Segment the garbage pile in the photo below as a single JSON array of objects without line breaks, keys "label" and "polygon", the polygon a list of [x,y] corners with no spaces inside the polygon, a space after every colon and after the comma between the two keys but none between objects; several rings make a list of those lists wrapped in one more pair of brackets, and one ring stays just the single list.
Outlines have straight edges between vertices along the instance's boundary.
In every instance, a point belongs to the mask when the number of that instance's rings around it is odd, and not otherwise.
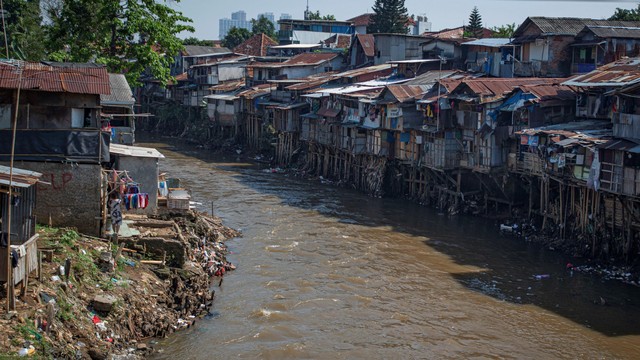
[{"label": "garbage pile", "polygon": [[228,250],[223,241],[240,235],[237,231],[225,227],[220,219],[195,212],[177,215],[165,215],[165,221],[172,221],[177,241],[184,244],[185,260],[181,267],[171,266],[172,253],[161,259],[148,247],[136,246],[135,240],[143,242],[144,238],[123,241],[119,246],[105,240],[83,236],[70,229],[45,228],[40,230],[39,248],[44,253],[41,276],[31,276],[26,290],[16,298],[16,312],[8,313],[2,304],[0,323],[0,356],[31,356],[43,358],[105,359],[113,355],[136,357],[144,357],[152,351],[155,340],[195,324],[197,320],[210,312],[215,294],[211,287],[212,282],[219,282],[225,273],[236,268],[225,259]]}]

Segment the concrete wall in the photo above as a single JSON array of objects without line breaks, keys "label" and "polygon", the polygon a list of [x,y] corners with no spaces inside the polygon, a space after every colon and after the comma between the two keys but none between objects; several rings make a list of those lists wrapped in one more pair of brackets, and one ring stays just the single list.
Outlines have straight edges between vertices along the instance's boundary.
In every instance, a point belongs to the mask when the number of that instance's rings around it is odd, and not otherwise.
[{"label": "concrete wall", "polygon": [[[43,173],[41,180],[50,183],[50,185],[38,183],[35,215],[38,223],[49,224],[49,217],[53,226],[77,227],[78,231],[90,235],[99,236],[101,211],[100,185],[101,169],[100,165],[95,164],[69,164],[54,162],[47,163],[18,161],[14,163],[15,167]],[[7,162],[2,164],[8,166]]]},{"label": "concrete wall", "polygon": [[112,156],[117,156],[116,161],[116,166],[117,170],[127,170],[131,178],[136,182],[140,184],[140,191],[149,194],[149,206],[145,209],[131,210],[127,211],[125,208],[123,211],[131,213],[142,214],[154,214],[157,210],[157,205],[158,193],[157,189],[158,175],[158,158],[124,156],[112,154]]}]

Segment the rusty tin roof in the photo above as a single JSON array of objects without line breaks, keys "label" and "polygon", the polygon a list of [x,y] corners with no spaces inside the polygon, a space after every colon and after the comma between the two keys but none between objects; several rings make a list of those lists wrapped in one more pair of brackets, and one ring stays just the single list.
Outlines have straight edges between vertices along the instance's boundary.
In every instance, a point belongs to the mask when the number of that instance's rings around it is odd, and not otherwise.
[{"label": "rusty tin roof", "polygon": [[9,89],[17,89],[20,81],[20,87],[24,90],[35,90],[47,92],[63,92],[83,94],[109,95],[111,93],[109,77],[105,66],[95,64],[73,63],[35,62],[13,61],[0,61],[0,88]]}]

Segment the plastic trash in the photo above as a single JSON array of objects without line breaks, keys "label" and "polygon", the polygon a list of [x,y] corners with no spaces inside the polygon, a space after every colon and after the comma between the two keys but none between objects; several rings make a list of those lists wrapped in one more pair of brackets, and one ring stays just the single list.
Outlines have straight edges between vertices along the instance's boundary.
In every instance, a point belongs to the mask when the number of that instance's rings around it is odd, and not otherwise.
[{"label": "plastic trash", "polygon": [[534,275],[534,277],[536,280],[547,279],[545,278],[550,278],[550,275],[548,274],[540,274],[538,275]]},{"label": "plastic trash", "polygon": [[34,354],[35,353],[35,349],[31,344],[28,348],[26,347],[19,350],[18,355],[21,357],[30,356]]}]

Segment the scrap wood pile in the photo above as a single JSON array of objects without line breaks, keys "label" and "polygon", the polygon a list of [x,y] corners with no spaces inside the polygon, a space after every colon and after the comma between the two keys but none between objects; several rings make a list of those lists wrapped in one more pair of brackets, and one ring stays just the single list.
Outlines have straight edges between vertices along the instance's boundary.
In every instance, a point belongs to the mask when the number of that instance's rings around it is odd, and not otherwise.
[{"label": "scrap wood pile", "polygon": [[[52,255],[44,260],[40,277],[32,276],[25,294],[18,296],[16,311],[0,318],[0,332],[7,335],[0,338],[0,357],[26,353],[46,358],[105,359],[111,354],[145,356],[151,350],[152,338],[165,336],[180,329],[189,327],[200,317],[207,316],[215,293],[210,289],[211,277],[222,268],[229,270],[234,267],[225,259],[226,247],[221,241],[239,235],[236,231],[224,227],[219,219],[206,217],[193,213],[176,219],[175,225],[189,246],[185,246],[188,260],[181,268],[173,268],[159,264],[145,265],[145,250],[118,247],[100,239],[81,236],[71,229],[40,228],[39,248]],[[70,269],[62,269],[68,258],[71,264]],[[0,311],[6,313],[3,306]]]},{"label": "scrap wood pile", "polygon": [[383,188],[385,173],[386,171],[387,159],[383,157],[369,157],[368,161],[365,162],[364,167],[364,176],[363,178],[365,182],[363,191],[372,196],[379,197],[383,196]]}]

